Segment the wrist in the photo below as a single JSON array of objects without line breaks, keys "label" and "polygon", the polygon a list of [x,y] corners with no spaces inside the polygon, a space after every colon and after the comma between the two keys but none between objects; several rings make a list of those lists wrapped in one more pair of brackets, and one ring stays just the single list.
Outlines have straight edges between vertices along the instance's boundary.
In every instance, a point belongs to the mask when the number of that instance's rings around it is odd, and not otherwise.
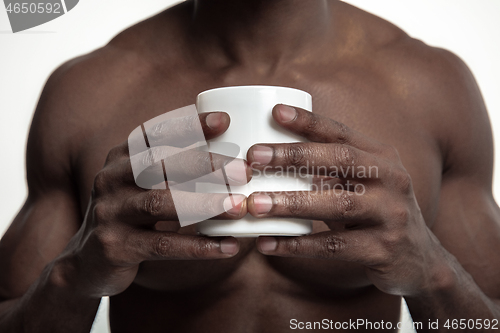
[{"label": "wrist", "polygon": [[405,295],[406,301],[409,307],[414,320],[419,321],[430,319],[460,319],[466,318],[473,319],[493,319],[498,311],[498,306],[489,298],[483,292],[475,282],[472,276],[467,272],[453,255],[440,246],[440,250],[436,250],[440,259],[432,261],[436,263],[428,266],[428,273],[425,279],[427,281],[425,285],[419,292],[412,295]]},{"label": "wrist", "polygon": [[26,332],[39,332],[43,327],[42,331],[53,332],[86,332],[90,331],[94,317],[100,302],[100,298],[90,297],[83,293],[79,292],[79,284],[76,276],[75,271],[67,258],[58,258],[47,265],[39,278],[22,297],[17,304],[17,318],[13,321],[13,325],[18,325]]},{"label": "wrist", "polygon": [[431,270],[431,274],[429,277],[428,283],[426,287],[423,291],[423,295],[429,297],[445,296],[453,292],[459,284],[460,279],[457,273],[455,266],[452,262],[446,260],[441,262],[435,267]]},{"label": "wrist", "polygon": [[56,293],[68,293],[74,297],[78,297],[79,299],[100,300],[100,297],[93,294],[85,280],[84,277],[79,260],[76,255],[64,255],[54,260],[51,266],[47,281],[48,287]]},{"label": "wrist", "polygon": [[436,244],[436,248],[432,251],[433,255],[429,265],[427,267],[425,283],[423,287],[415,296],[417,298],[430,299],[428,298],[437,299],[449,298],[459,287],[464,277],[463,274],[460,274],[463,270],[455,257],[451,254],[439,244]]}]

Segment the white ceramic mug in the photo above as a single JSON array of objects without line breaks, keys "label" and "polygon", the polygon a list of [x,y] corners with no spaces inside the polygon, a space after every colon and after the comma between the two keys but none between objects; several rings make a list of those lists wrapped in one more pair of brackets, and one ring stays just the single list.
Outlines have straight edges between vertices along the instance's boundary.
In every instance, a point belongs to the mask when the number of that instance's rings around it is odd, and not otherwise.
[{"label": "white ceramic mug", "polygon": [[[229,142],[236,144],[240,147],[238,158],[245,159],[248,149],[253,145],[259,143],[284,143],[304,141],[304,139],[285,130],[278,125],[272,117],[272,109],[277,104],[285,104],[312,111],[312,96],[306,92],[296,89],[284,87],[254,85],[256,86],[238,86],[218,88],[202,92],[197,97],[196,105],[198,113],[218,111],[226,112],[231,118],[230,126],[224,134],[208,142],[209,150],[214,153],[225,153],[217,150],[217,143]],[[264,218],[258,219],[248,214],[240,220],[208,220],[196,224],[198,233],[210,236],[256,237],[261,235],[294,236],[309,234],[312,230],[312,222],[307,220],[276,218]],[[312,178],[291,175],[278,177],[267,174],[257,175],[254,171],[254,176],[250,182],[243,186],[231,186],[230,191],[236,194],[240,193],[247,196],[254,192],[309,191]],[[225,186],[218,185],[200,184],[199,192],[205,192],[222,193],[228,191]]]}]

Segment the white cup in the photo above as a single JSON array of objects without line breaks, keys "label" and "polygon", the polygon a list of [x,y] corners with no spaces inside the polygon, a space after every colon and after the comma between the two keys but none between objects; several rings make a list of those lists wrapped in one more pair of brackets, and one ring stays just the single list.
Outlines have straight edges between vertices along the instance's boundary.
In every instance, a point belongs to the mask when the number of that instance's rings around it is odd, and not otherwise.
[{"label": "white cup", "polygon": [[[301,137],[283,129],[272,119],[272,109],[277,104],[285,104],[312,111],[312,96],[306,92],[296,89],[284,87],[254,85],[256,86],[238,86],[219,88],[204,91],[197,96],[196,106],[198,113],[218,111],[226,112],[231,118],[230,126],[224,134],[207,142],[210,152],[223,154],[225,151],[218,151],[218,143],[230,142],[238,145],[240,149],[238,156],[232,156],[245,159],[248,149],[256,143],[287,143],[305,141]],[[210,236],[256,237],[261,236],[297,236],[312,233],[312,222],[307,220],[283,218],[264,218],[258,219],[248,214],[240,220],[207,220],[196,224],[198,233]],[[311,178],[297,175],[282,173],[280,177],[270,175],[269,173],[257,175],[255,171],[252,179],[247,185],[230,187],[231,192],[235,194],[243,194],[247,196],[254,192],[309,191],[311,184]],[[218,185],[200,184],[196,191],[202,192],[227,193],[227,186]]]}]

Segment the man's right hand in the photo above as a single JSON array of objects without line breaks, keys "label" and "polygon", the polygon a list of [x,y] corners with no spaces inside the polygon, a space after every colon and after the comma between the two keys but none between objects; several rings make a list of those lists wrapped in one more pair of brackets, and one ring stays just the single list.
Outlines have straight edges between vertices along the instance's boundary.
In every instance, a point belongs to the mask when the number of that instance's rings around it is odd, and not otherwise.
[{"label": "man's right hand", "polygon": [[[89,296],[98,297],[115,295],[125,290],[134,281],[140,262],[152,260],[178,260],[230,258],[238,252],[239,246],[235,238],[227,237],[222,239],[183,234],[177,233],[180,227],[169,186],[165,189],[144,189],[137,186],[135,182],[129,154],[128,141],[110,150],[104,168],[96,175],[91,197],[83,225],[70,242],[58,260],[57,275],[65,281],[70,280],[71,289]],[[202,211],[226,212],[218,215],[216,219],[238,219],[247,214],[246,199],[243,195],[211,194],[184,192],[187,209]],[[239,180],[243,184],[249,181],[252,171],[245,162],[231,163],[232,159],[221,155],[211,154],[210,161],[215,168],[225,167],[228,178]],[[227,131],[230,119],[225,112],[203,113],[199,117],[206,140],[216,137]],[[198,167],[197,159],[204,159],[208,155],[193,150],[182,154],[175,162],[181,177],[193,179],[203,176],[208,171]],[[168,123],[162,125],[163,131],[154,133],[160,141],[170,142],[168,136],[189,136],[190,125],[170,127]],[[164,173],[161,164],[154,163],[148,168],[148,172]],[[156,230],[155,225],[160,221],[165,231]],[[188,117],[182,121],[188,122],[199,120]],[[184,133],[180,133],[179,129],[186,129]],[[179,142],[183,138],[175,137]]]}]

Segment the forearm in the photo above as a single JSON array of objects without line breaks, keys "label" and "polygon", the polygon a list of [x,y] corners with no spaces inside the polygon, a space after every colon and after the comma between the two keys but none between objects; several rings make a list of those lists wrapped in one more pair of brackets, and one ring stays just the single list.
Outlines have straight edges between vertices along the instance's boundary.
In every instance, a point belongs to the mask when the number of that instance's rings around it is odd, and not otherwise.
[{"label": "forearm", "polygon": [[61,332],[89,332],[101,299],[94,297],[88,297],[78,291],[78,282],[74,280],[65,272],[61,262],[56,260],[48,265],[37,280],[21,298],[0,303],[0,332],[38,332],[43,331],[56,333]]},{"label": "forearm", "polygon": [[[434,280],[434,284],[422,294],[417,296],[405,297],[414,321],[423,323],[423,329],[418,331],[425,332],[429,331],[436,332],[443,332],[456,331],[460,330],[460,320],[469,326],[461,331],[468,332],[494,332],[500,329],[500,302],[490,298],[483,292],[470,275],[458,262],[455,258],[448,257],[446,261],[446,267],[440,271],[443,272]],[[439,330],[433,329],[428,327],[429,321],[434,322],[438,321]],[[458,327],[444,327],[448,320],[448,325],[458,324]],[[495,320],[497,321],[496,330],[491,329]],[[485,328],[485,322],[490,323],[489,328]],[[476,323],[472,326],[472,320]]]}]

